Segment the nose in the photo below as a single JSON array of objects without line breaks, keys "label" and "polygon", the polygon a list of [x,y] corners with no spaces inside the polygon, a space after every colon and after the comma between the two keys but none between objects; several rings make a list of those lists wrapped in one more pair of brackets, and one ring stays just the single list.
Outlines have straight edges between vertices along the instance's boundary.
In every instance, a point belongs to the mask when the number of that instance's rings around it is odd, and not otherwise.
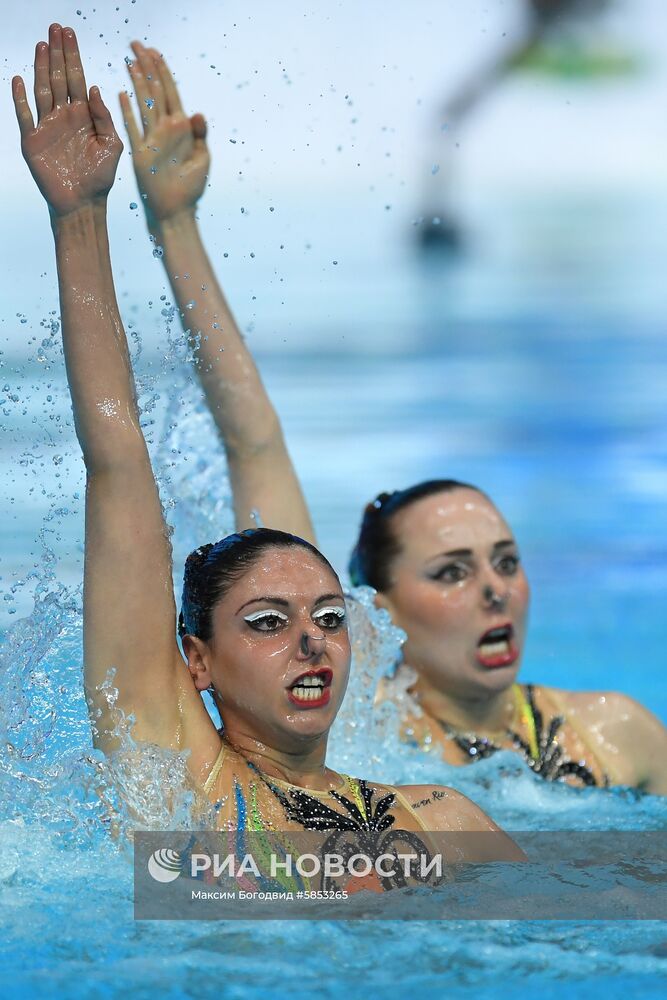
[{"label": "nose", "polygon": [[304,631],[301,636],[299,648],[301,656],[308,659],[312,658],[316,659],[320,657],[324,651],[326,644],[326,637],[323,633],[317,631]]},{"label": "nose", "polygon": [[482,587],[482,595],[486,606],[489,610],[498,611],[503,610],[506,605],[509,596],[507,592],[501,594],[492,584],[488,583]]}]

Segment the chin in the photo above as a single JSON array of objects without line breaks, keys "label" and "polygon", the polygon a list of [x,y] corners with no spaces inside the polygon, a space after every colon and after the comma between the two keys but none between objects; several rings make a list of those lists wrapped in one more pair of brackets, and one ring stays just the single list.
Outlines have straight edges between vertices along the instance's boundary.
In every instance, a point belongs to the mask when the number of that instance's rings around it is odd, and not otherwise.
[{"label": "chin", "polygon": [[510,666],[491,668],[476,667],[473,682],[478,688],[482,688],[485,692],[494,693],[498,693],[507,689],[515,683],[519,672],[519,664],[518,662]]},{"label": "chin", "polygon": [[328,736],[334,719],[328,718],[307,718],[305,715],[297,719],[291,718],[285,724],[284,729],[289,738],[296,742],[307,741],[324,738]]}]

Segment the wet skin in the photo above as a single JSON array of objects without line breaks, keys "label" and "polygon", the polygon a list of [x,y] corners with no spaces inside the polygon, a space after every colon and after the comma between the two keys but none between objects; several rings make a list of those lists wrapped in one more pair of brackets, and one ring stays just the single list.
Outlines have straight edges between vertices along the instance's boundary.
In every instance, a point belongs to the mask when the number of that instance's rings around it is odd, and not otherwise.
[{"label": "wet skin", "polygon": [[[189,635],[183,642],[190,670],[199,691],[213,683],[229,743],[255,751],[258,744],[288,755],[314,754],[324,759],[328,732],[341,705],[349,676],[350,648],[342,590],[335,576],[318,558],[303,548],[285,549],[271,549],[235,583],[213,609],[213,635],[208,643]],[[314,705],[296,698],[291,690],[298,678],[315,673],[326,681],[325,694]]]},{"label": "wet skin", "polygon": [[[392,526],[402,546],[391,567],[391,587],[376,598],[408,636],[404,649],[404,662],[418,672],[412,691],[426,715],[405,720],[408,729],[436,740],[450,764],[470,763],[470,758],[456,747],[439,726],[430,726],[429,718],[447,721],[455,730],[485,735],[509,749],[513,745],[506,732],[510,728],[528,735],[517,716],[512,687],[519,670],[524,643],[530,592],[511,530],[494,505],[478,492],[464,488],[423,498],[397,513]],[[586,757],[599,775],[605,774],[611,784],[628,785],[667,795],[667,775],[664,762],[667,751],[667,731],[657,718],[635,700],[613,692],[571,692],[538,687],[536,696],[546,719],[563,714],[567,723],[557,738],[575,761]],[[480,639],[488,629],[503,625],[512,625],[512,662],[499,667],[480,662]]]},{"label": "wet skin", "polygon": [[[404,661],[419,671],[420,684],[449,694],[452,698],[466,702],[488,701],[512,686],[518,672],[523,648],[529,599],[529,588],[512,532],[494,505],[487,498],[473,490],[459,489],[423,498],[397,513],[392,525],[401,542],[401,550],[392,563],[390,590],[378,596],[378,603],[387,608],[395,622],[409,635],[404,648]],[[505,625],[512,626],[513,663],[502,666],[484,666],[479,659],[479,640],[489,629]]]}]

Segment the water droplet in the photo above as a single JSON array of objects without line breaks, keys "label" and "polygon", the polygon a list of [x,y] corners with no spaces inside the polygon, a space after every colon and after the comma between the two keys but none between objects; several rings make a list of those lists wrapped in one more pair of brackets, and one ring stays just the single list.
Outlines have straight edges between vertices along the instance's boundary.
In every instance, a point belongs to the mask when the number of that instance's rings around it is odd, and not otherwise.
[{"label": "water droplet", "polygon": [[145,98],[144,104],[145,103],[148,109],[152,109],[153,108],[155,103],[154,99],[150,98]]},{"label": "water droplet", "polygon": [[160,246],[156,246],[153,250],[153,256],[156,258],[160,258],[162,257],[164,252],[162,247]]},{"label": "water droplet", "polygon": [[431,174],[434,175],[438,173],[439,169],[440,169],[439,164],[433,164],[432,168],[431,169]]},{"label": "water droplet", "polygon": [[138,207],[136,202],[130,202],[129,207],[131,210],[135,210]]}]

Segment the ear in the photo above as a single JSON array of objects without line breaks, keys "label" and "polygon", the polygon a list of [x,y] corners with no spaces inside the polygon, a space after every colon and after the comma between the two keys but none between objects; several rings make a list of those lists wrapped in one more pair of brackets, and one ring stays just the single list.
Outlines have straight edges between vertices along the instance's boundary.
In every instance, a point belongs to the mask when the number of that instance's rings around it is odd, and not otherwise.
[{"label": "ear", "polygon": [[207,644],[198,637],[191,635],[184,635],[182,639],[183,650],[187,660],[188,668],[198,691],[205,691],[212,683],[212,677],[210,669],[210,651]]}]

